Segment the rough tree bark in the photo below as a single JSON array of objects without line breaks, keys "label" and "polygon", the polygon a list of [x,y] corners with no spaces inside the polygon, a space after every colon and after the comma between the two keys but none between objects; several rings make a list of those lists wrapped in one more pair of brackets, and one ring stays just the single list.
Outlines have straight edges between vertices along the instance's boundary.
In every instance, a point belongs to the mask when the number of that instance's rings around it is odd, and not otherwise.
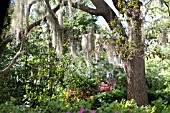
[{"label": "rough tree bark", "polygon": [[148,98],[146,90],[146,86],[145,69],[145,65],[144,58],[140,56],[143,55],[143,52],[138,52],[138,55],[134,55],[136,56],[131,60],[125,59],[127,60],[123,60],[123,62],[125,69],[126,73],[127,89],[127,98],[128,100],[133,99],[137,102],[138,105],[144,105],[148,104]]}]

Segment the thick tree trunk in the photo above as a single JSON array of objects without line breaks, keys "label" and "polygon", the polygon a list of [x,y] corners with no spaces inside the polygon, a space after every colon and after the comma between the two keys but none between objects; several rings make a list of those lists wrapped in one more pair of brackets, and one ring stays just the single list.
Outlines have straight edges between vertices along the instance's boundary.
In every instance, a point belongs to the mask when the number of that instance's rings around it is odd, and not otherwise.
[{"label": "thick tree trunk", "polygon": [[146,83],[145,70],[145,62],[143,57],[141,56],[143,56],[143,52],[139,52],[138,55],[134,56],[135,57],[131,60],[123,60],[124,65],[126,74],[127,86],[127,98],[128,100],[133,99],[136,101],[139,106],[142,105],[147,105],[148,103],[148,99]]}]

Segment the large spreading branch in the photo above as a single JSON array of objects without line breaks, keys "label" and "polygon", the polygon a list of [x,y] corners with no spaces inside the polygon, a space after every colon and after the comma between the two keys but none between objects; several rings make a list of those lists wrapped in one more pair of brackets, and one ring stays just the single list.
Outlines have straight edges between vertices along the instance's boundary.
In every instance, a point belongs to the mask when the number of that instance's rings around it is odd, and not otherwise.
[{"label": "large spreading branch", "polygon": [[94,5],[96,8],[97,12],[99,12],[100,16],[104,16],[103,17],[109,25],[110,28],[113,29],[115,28],[110,24],[112,20],[113,20],[117,17],[116,14],[107,3],[103,0],[91,0],[91,1]]},{"label": "large spreading branch", "polygon": [[118,3],[119,0],[112,0],[113,4],[117,10],[119,10]]},{"label": "large spreading branch", "polygon": [[[78,9],[79,9],[92,15],[100,16],[101,14],[101,12],[97,9],[91,8],[87,6],[86,6],[83,4],[76,2],[74,3],[72,3],[72,7]],[[66,0],[64,3],[64,6],[68,6],[68,2]]]},{"label": "large spreading branch", "polygon": [[[117,16],[116,14],[107,3],[103,0],[91,0],[91,1],[96,8],[94,9],[95,8],[91,8],[87,6],[86,6],[83,4],[77,2],[73,3],[72,2],[72,7],[78,9],[79,9],[92,15],[99,16],[101,16],[105,19],[109,26],[112,30],[115,29],[116,25],[111,24],[111,23]],[[64,3],[64,6],[67,6],[68,4],[68,3],[66,0]],[[120,22],[119,25],[120,25],[122,26]],[[113,3],[117,3],[119,2],[115,2]],[[114,5],[118,6],[115,4],[114,4]]]}]

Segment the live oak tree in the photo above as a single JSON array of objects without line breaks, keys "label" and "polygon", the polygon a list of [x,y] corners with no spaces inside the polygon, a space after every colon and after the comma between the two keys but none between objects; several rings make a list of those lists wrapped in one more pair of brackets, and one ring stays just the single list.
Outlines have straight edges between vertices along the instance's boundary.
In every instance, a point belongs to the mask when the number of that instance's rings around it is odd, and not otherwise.
[{"label": "live oak tree", "polygon": [[144,41],[142,38],[141,27],[142,29],[142,22],[140,8],[143,4],[141,2],[137,0],[133,1],[127,1],[129,2],[114,0],[112,1],[117,10],[126,15],[128,20],[128,34],[125,30],[122,25],[120,21],[113,10],[111,8],[104,0],[91,0],[91,1],[96,8],[95,9],[83,6],[83,5],[77,3],[73,4],[73,7],[77,8],[77,4],[79,6],[78,8],[93,15],[99,16],[103,16],[103,17],[106,21],[113,32],[113,35],[117,33],[119,37],[112,37],[114,41],[119,43],[115,43],[115,45],[119,51],[120,55],[121,53],[121,58],[123,62],[126,73],[127,87],[127,98],[129,99],[133,99],[140,105],[148,104],[147,90],[146,87],[145,68],[145,64],[143,56],[144,56]]},{"label": "live oak tree", "polygon": [[[47,21],[51,29],[51,33],[53,33],[52,39],[53,47],[58,53],[60,57],[62,53],[62,32],[63,28],[62,17],[62,12],[59,13],[60,16],[57,17],[55,13],[59,10],[62,11],[62,6],[69,6],[69,14],[70,18],[72,15],[71,7],[79,9],[92,15],[101,16],[105,19],[109,26],[112,31],[113,36],[111,38],[115,45],[116,49],[120,55],[123,63],[126,74],[127,88],[127,99],[134,99],[138,105],[144,105],[148,104],[148,100],[146,83],[145,72],[144,49],[144,44],[145,36],[142,35],[143,23],[142,13],[140,9],[144,5],[141,1],[137,0],[112,0],[112,2],[115,7],[119,12],[121,14],[126,17],[126,22],[128,26],[127,28],[124,28],[119,18],[109,5],[103,0],[90,0],[95,7],[96,8],[92,8],[85,5],[80,1],[77,2],[73,0],[64,1],[60,0],[57,0],[58,4],[53,10],[50,4],[50,0],[16,0],[17,5],[19,5],[14,12],[14,16],[19,13],[19,19],[18,17],[14,19],[14,25],[13,29],[15,32],[15,37],[6,39],[1,45],[1,47],[5,46],[15,38],[16,38],[16,43],[21,36],[22,38],[21,44],[19,50],[13,58],[11,62],[7,67],[0,71],[0,75],[1,74],[5,73],[16,61],[20,54],[22,54],[24,49],[25,44],[25,40],[30,30],[36,26],[40,25],[42,21]],[[36,20],[30,24],[29,19],[30,14],[30,10],[33,4],[41,3],[43,8],[44,6],[47,10],[47,15],[43,14],[41,20]],[[27,6],[27,9],[24,13],[24,10]],[[16,25],[16,22],[21,24]]]},{"label": "live oak tree", "polygon": [[[143,105],[148,104],[148,100],[146,84],[145,70],[144,51],[144,45],[145,37],[143,33],[143,27],[144,21],[142,17],[142,13],[141,8],[144,4],[141,1],[137,0],[130,1],[118,0],[112,0],[113,4],[118,11],[125,16],[126,16],[128,27],[126,32],[124,28],[120,22],[117,18],[118,18],[115,13],[104,0],[91,0],[91,1],[96,8],[97,9],[94,9],[86,7],[80,7],[78,8],[89,13],[93,15],[99,16],[103,16],[103,17],[106,21],[113,32],[114,33],[118,33],[119,35],[118,39],[114,39],[114,37],[113,36],[113,40],[117,41],[116,45],[118,48],[120,55],[121,53],[121,58],[123,62],[126,73],[127,89],[127,98],[130,99],[134,99],[137,103],[139,105]],[[165,4],[169,10],[169,8],[164,0],[163,0],[161,0],[161,4]],[[148,1],[145,5],[150,3],[152,1]]]}]

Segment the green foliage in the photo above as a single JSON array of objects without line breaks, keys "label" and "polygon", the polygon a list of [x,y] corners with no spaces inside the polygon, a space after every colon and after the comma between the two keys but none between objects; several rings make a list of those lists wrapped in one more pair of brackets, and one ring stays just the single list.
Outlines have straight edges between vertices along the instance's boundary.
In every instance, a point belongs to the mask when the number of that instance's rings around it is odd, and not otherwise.
[{"label": "green foliage", "polygon": [[[170,110],[170,73],[169,66],[170,62],[169,57],[169,44],[164,46],[156,45],[153,49],[157,56],[150,57],[146,62],[146,70],[148,93],[150,105],[146,106],[137,106],[134,100],[128,101],[126,99],[126,81],[124,69],[120,68],[115,68],[114,65],[108,64],[106,57],[106,52],[102,50],[102,57],[99,63],[92,57],[91,59],[92,65],[90,68],[86,66],[83,55],[73,59],[68,53],[68,42],[64,46],[64,55],[59,59],[50,44],[50,36],[49,32],[44,33],[48,38],[41,37],[42,32],[40,31],[41,27],[36,27],[29,33],[25,43],[26,45],[24,54],[19,58],[11,70],[3,76],[0,76],[0,112],[5,113],[11,112],[18,113],[26,112],[35,113],[39,112],[50,113],[60,113],[69,111],[73,113],[81,110],[82,106],[84,106],[84,112],[89,112],[93,110],[98,113],[108,113],[112,112],[121,113],[158,113],[168,113]],[[87,27],[94,26],[94,30],[98,30],[98,25],[95,24],[97,18],[86,13],[75,12],[74,18],[64,19],[64,24],[70,29],[74,36],[78,36],[82,33],[87,33],[88,31]],[[1,56],[0,63],[0,70],[7,65],[18,50],[20,45],[16,46],[12,42],[0,55]],[[116,86],[107,92],[99,92],[99,84],[107,80],[109,78],[113,78],[116,82]],[[117,18],[111,23],[117,26],[113,34],[118,31],[120,35],[125,35],[124,28],[117,24],[121,22]],[[129,6],[139,7],[135,1],[129,1]],[[119,38],[115,41],[119,44],[126,39],[123,38]],[[162,27],[168,27],[169,21],[162,23]],[[7,17],[5,24],[9,27],[8,22],[11,18]],[[123,50],[127,50],[128,44],[125,44]],[[157,35],[152,33],[151,33],[151,39]],[[132,50],[128,51],[128,54],[133,53],[133,47]],[[156,22],[153,28],[159,26]],[[126,55],[125,51],[122,51],[122,55]],[[124,5],[119,4],[121,9],[123,5]],[[82,54],[81,50],[79,54]]]},{"label": "green foliage", "polygon": [[[84,59],[80,57],[73,59],[68,55],[70,54],[65,54],[62,59],[59,60],[53,50],[44,51],[48,48],[46,46],[39,44],[44,40],[36,38],[40,35],[37,31],[36,34],[30,34],[29,37],[36,37],[32,40],[28,40],[26,50],[24,54],[15,66],[14,70],[12,70],[9,74],[13,79],[6,78],[2,79],[12,85],[3,84],[6,87],[1,87],[2,91],[6,91],[8,93],[1,103],[7,101],[11,101],[11,96],[14,104],[10,103],[2,104],[1,107],[1,111],[18,112],[24,111],[29,112],[54,112],[58,111],[65,112],[67,111],[76,112],[80,110],[81,106],[85,106],[85,111],[94,110],[97,112],[140,112],[144,111],[147,113],[158,111],[161,112],[167,112],[170,108],[166,105],[169,105],[170,89],[169,80],[170,82],[169,73],[169,59],[162,59],[158,57],[146,61],[146,65],[147,79],[149,100],[152,106],[148,106],[136,107],[136,103],[123,100],[121,99],[126,99],[126,88],[125,75],[123,69],[119,68],[115,69],[114,66],[110,65],[106,62],[106,57],[104,53],[100,63],[95,63],[94,59],[91,59],[92,63],[92,67],[87,69]],[[115,78],[116,83],[115,89],[108,92],[104,92],[100,93],[98,89],[98,84],[102,81],[106,80],[108,76]],[[74,91],[74,94],[70,96],[67,94],[67,90],[71,88],[77,88],[78,90]],[[90,95],[82,96],[82,91],[84,94],[90,91]],[[70,100],[73,96],[74,101]],[[18,104],[23,104],[23,106],[16,105]],[[50,58],[56,59],[51,61]],[[13,90],[10,89],[14,86]]]},{"label": "green foliage", "polygon": [[96,109],[103,106],[103,103],[105,103],[109,104],[113,102],[114,101],[119,101],[120,103],[121,100],[126,98],[126,93],[125,89],[120,90],[114,89],[116,90],[112,90],[108,92],[105,92],[99,93],[96,95],[94,97],[91,101],[90,103],[92,104],[92,109]]},{"label": "green foliage", "polygon": [[39,112],[48,113],[61,113],[65,112],[76,113],[81,111],[85,111],[82,113],[94,113],[92,112],[101,113],[108,113],[112,112],[119,113],[159,113],[168,113],[170,109],[170,106],[167,106],[163,104],[161,100],[158,100],[153,103],[156,106],[137,106],[137,105],[134,100],[128,101],[123,100],[120,102],[115,101],[109,104],[107,103],[102,103],[102,106],[97,108],[96,110],[92,109],[91,108],[91,103],[87,102],[88,101],[83,101],[76,103],[75,102],[72,106],[68,105],[67,104],[60,101],[53,101],[49,102],[46,106],[41,106],[41,108],[34,108],[36,109],[31,108],[31,109],[25,106],[16,106],[11,103],[7,103],[3,104],[0,105],[0,113],[8,112],[13,113],[21,113],[25,112],[30,113],[35,113]]},{"label": "green foliage", "polygon": [[[14,67],[16,67],[10,70],[6,73],[4,75],[0,76],[0,103],[3,103],[7,101],[10,101],[10,97],[12,97],[16,98],[15,104],[20,104],[22,103],[23,95],[25,91],[24,92],[25,87],[23,81],[25,80],[25,76],[21,73],[25,70],[23,68],[19,68],[23,66],[24,65],[20,62],[17,62]],[[9,44],[3,51],[1,55],[0,53],[0,68],[1,70],[9,64],[12,58],[18,50],[19,48],[19,46],[15,46],[15,44],[11,43],[9,47]],[[22,59],[19,60],[22,61]],[[9,38],[11,38],[10,36]]]},{"label": "green foliage", "polygon": [[[54,112],[64,112],[69,111],[72,113],[76,112],[80,110],[81,106],[85,106],[85,112],[89,112],[90,110],[94,110],[98,113],[106,112],[140,112],[144,112],[148,113],[155,112],[168,112],[169,108],[170,87],[169,82],[169,60],[167,59],[163,60],[158,57],[151,59],[147,60],[146,64],[147,80],[148,88],[149,100],[152,106],[144,106],[138,107],[134,101],[126,101],[121,99],[126,99],[126,90],[125,75],[123,69],[119,68],[115,70],[112,65],[104,64],[105,60],[105,56],[98,64],[91,59],[93,63],[91,69],[87,68],[83,58],[78,58],[72,59],[69,54],[65,54],[62,59],[59,60],[53,50],[43,51],[44,45],[40,46],[41,39],[37,39],[33,41],[29,40],[26,50],[31,52],[25,52],[20,61],[15,65],[14,72],[12,69],[10,75],[13,79],[6,78],[12,87],[18,87],[13,89],[12,91],[10,85],[6,85],[5,87],[2,87],[2,91],[6,90],[10,94],[8,94],[6,99],[4,98],[3,102],[7,101],[11,101],[14,103],[8,102],[0,105],[0,111],[3,112]],[[98,83],[107,79],[107,71],[109,77],[113,77],[116,82],[116,88],[108,92],[104,92],[100,93],[98,89]],[[72,101],[66,91],[71,88],[78,88],[72,96],[76,100]],[[91,94],[84,97],[80,96],[82,91],[86,92],[90,92]],[[51,57],[56,60],[50,60]],[[18,104],[24,104],[22,105],[16,105]],[[38,34],[33,34],[38,36]],[[16,79],[17,75],[19,77]],[[52,65],[49,67],[47,66]]]},{"label": "green foliage", "polygon": [[159,100],[157,99],[161,98],[167,102],[168,105],[170,102],[170,92],[169,88],[170,80],[170,72],[169,68],[170,64],[169,55],[169,51],[166,51],[170,47],[167,45],[165,46],[160,48],[159,44],[158,46],[152,49],[158,50],[160,51],[156,53],[160,53],[163,54],[163,52],[164,50],[166,54],[166,57],[162,57],[163,55],[159,55],[159,54],[152,57],[146,61],[146,67],[147,81],[148,91],[149,101]]},{"label": "green foliage", "polygon": [[64,26],[68,27],[72,34],[75,36],[85,33],[86,33],[88,32],[88,28],[89,26],[93,26],[95,32],[99,27],[95,22],[97,21],[97,18],[94,16],[89,15],[89,14],[83,12],[79,12],[77,11],[72,18],[65,19]]}]

